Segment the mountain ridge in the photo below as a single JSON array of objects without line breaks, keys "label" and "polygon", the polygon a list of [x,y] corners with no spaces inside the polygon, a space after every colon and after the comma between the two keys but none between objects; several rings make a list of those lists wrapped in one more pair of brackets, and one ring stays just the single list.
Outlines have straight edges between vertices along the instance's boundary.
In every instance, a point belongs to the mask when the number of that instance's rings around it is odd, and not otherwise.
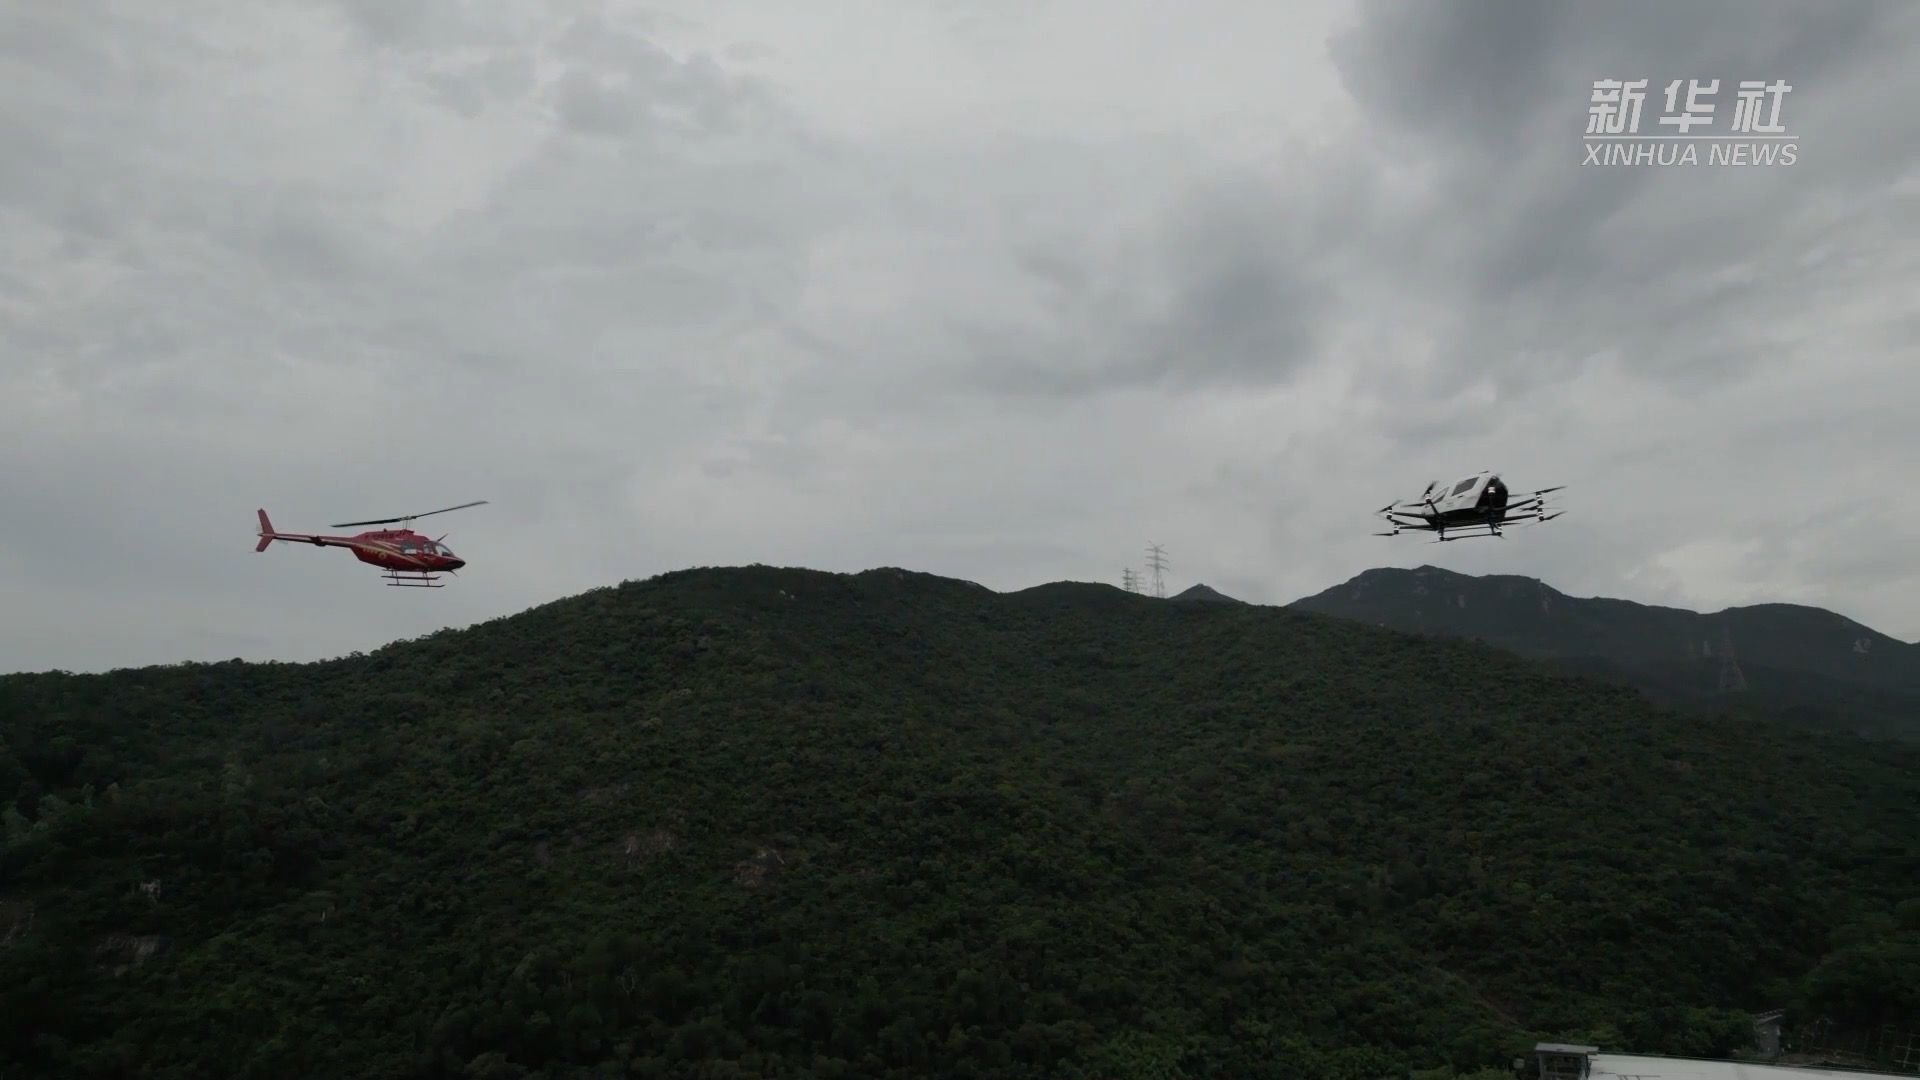
[{"label": "mountain ridge", "polygon": [[1467,575],[1429,565],[1413,569],[1376,568],[1286,606],[1413,632],[1476,639],[1528,656],[1630,683],[1663,701],[1717,707],[1753,707],[1774,716],[1880,736],[1920,737],[1920,649],[1837,612],[1810,605],[1775,602],[1731,606],[1710,613],[1608,597],[1573,597],[1538,579],[1516,575]]},{"label": "mountain ridge", "polygon": [[1169,598],[1176,601],[1242,604],[1246,602],[1222,593],[1204,584],[1196,584]]},{"label": "mountain ridge", "polygon": [[[1565,599],[1623,604],[1654,611],[1680,613],[1708,618],[1733,613],[1777,608],[1836,618],[1877,636],[1904,645],[1917,645],[1868,626],[1845,614],[1823,606],[1784,601],[1763,601],[1747,604],[1731,605],[1711,611],[1674,605],[1660,604],[1601,594],[1578,596],[1560,589],[1543,579],[1526,575],[1497,573],[1472,575],[1429,564],[1413,568],[1375,567],[1361,572],[1345,582],[1313,595],[1317,596],[1373,576],[1381,578],[1403,574],[1439,576],[1442,580],[1525,583]],[[1284,606],[1293,606],[1312,597],[1304,597]]]}]

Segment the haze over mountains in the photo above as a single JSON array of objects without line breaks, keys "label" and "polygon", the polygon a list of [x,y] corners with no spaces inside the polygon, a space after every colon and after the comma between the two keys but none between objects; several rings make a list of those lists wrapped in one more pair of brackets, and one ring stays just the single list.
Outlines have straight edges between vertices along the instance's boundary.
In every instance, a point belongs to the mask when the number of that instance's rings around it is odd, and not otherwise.
[{"label": "haze over mountains", "polygon": [[1496,1068],[1540,1037],[1678,1053],[1723,1053],[1747,1041],[1750,1011],[1782,1005],[1868,1024],[1906,1010],[1919,982],[1914,809],[1920,802],[1920,750],[1735,718],[1689,716],[1496,650],[1267,605],[1159,602],[1101,585],[1058,583],[1009,594],[899,569],[844,575],[758,567],[686,571],[590,592],[480,625],[321,664],[209,664],[0,678],[0,788],[10,793],[0,868],[0,1073],[15,1075],[514,1077],[1213,1077],[1368,1080],[1408,1068]]},{"label": "haze over mountains", "polygon": [[1920,645],[1902,642],[1834,612],[1802,605],[1766,604],[1730,608],[1709,614],[1606,598],[1572,598],[1535,579],[1510,575],[1468,576],[1429,565],[1414,569],[1376,568],[1289,606],[1295,609],[1330,614],[1411,632],[1472,638],[1571,670],[1626,682],[1667,703],[1750,709],[1779,719],[1871,735],[1920,739]]}]

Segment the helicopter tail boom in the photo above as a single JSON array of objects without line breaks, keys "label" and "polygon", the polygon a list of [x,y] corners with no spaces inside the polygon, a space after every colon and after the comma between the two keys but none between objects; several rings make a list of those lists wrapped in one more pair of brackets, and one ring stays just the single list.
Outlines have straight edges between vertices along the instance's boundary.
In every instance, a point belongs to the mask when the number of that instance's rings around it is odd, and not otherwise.
[{"label": "helicopter tail boom", "polygon": [[256,552],[264,552],[273,541],[308,543],[318,546],[336,546],[353,547],[357,546],[352,538],[323,536],[314,534],[292,533],[281,533],[274,529],[264,509],[258,511],[259,525],[258,542],[255,547]]}]

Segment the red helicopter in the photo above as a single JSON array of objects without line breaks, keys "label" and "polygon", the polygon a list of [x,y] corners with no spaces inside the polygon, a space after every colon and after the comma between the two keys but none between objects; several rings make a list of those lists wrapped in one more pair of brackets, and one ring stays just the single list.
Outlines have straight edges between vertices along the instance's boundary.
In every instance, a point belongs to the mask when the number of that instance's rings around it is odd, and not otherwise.
[{"label": "red helicopter", "polygon": [[325,546],[351,547],[358,560],[384,569],[388,585],[416,587],[443,587],[437,576],[440,571],[453,572],[466,564],[441,542],[445,537],[430,539],[404,526],[417,518],[485,504],[485,499],[439,510],[393,518],[337,524],[334,528],[402,523],[404,527],[394,530],[377,530],[346,537],[275,532],[264,508],[258,510],[260,538],[255,552],[264,552],[274,540]]}]

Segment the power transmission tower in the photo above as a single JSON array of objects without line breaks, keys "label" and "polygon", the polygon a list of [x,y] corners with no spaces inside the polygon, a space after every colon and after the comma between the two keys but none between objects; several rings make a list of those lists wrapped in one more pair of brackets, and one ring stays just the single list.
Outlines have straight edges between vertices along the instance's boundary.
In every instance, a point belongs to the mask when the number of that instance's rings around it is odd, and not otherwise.
[{"label": "power transmission tower", "polygon": [[1140,590],[1140,584],[1138,574],[1129,566],[1123,572],[1123,589],[1128,592],[1137,594]]},{"label": "power transmission tower", "polygon": [[1169,567],[1162,545],[1156,544],[1150,544],[1148,548],[1148,564],[1152,572],[1153,595],[1158,598],[1164,598],[1165,593],[1163,572]]}]

